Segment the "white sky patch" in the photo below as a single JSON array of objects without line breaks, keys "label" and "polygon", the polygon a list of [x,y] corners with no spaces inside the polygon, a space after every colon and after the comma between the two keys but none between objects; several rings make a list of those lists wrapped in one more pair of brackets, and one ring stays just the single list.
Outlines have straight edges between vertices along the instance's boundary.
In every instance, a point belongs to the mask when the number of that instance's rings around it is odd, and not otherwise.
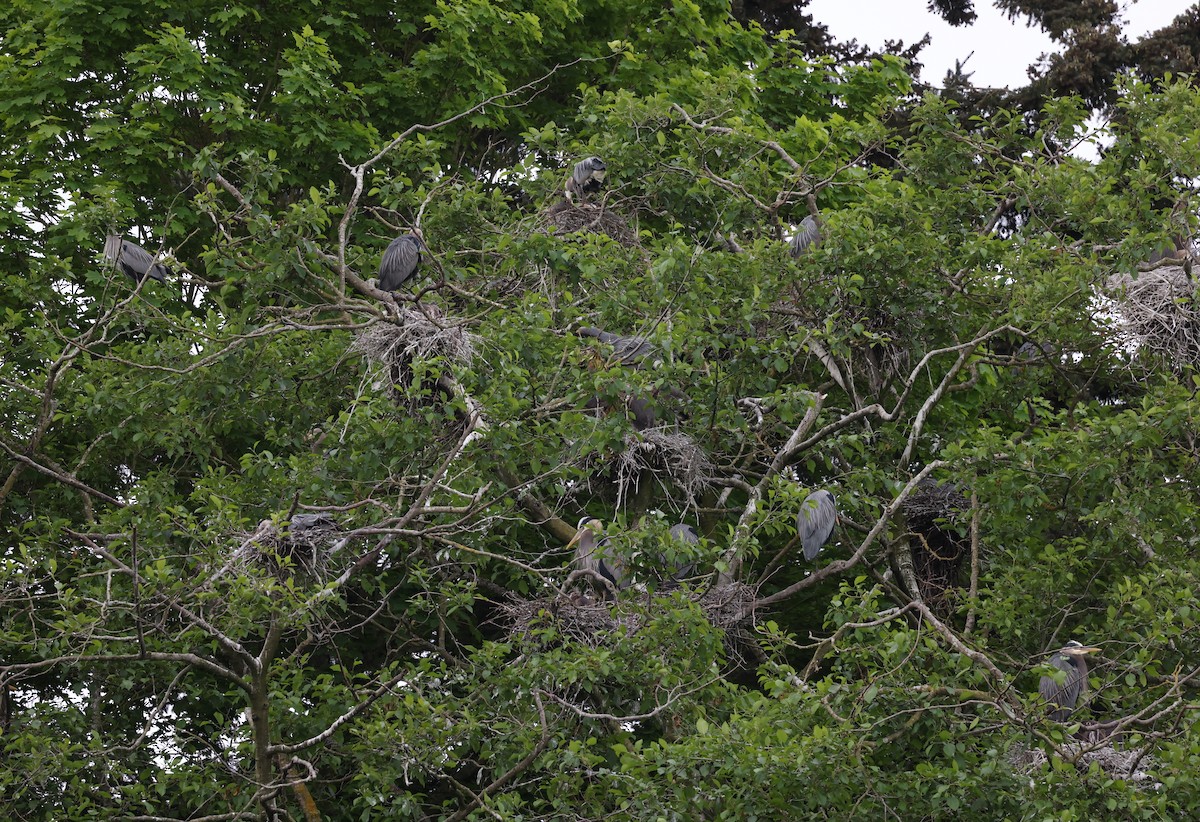
[{"label": "white sky patch", "polygon": [[[988,0],[976,0],[974,8],[979,17],[972,26],[953,27],[927,9],[927,0],[812,0],[807,9],[816,21],[827,26],[832,36],[842,40],[854,38],[862,44],[878,48],[888,39],[914,43],[929,32],[932,41],[920,54],[925,67],[922,75],[925,82],[938,85],[958,61],[967,61],[965,71],[975,73],[971,81],[979,87],[1019,87],[1028,83],[1027,67],[1037,61],[1040,55],[1058,50],[1058,46],[1039,28],[1031,28],[1022,20],[1010,21]],[[1148,32],[1160,29],[1193,5],[1192,0],[1145,0],[1131,3],[1127,0],[1121,3],[1126,38],[1133,40]]]}]

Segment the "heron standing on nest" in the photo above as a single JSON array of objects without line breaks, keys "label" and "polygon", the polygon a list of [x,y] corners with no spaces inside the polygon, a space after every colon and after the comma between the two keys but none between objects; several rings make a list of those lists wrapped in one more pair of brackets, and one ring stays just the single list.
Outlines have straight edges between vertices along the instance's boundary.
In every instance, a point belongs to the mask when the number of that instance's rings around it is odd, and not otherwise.
[{"label": "heron standing on nest", "polygon": [[614,590],[622,590],[628,587],[630,583],[628,569],[623,561],[610,549],[610,541],[607,537],[597,538],[604,533],[604,524],[597,518],[585,516],[578,524],[576,533],[566,547],[575,547],[573,562],[575,569],[597,574],[612,584]]},{"label": "heron standing on nest", "polygon": [[576,164],[566,186],[565,194],[568,201],[574,202],[574,196],[599,191],[603,184],[606,174],[606,164],[600,157],[592,156],[581,161]]}]

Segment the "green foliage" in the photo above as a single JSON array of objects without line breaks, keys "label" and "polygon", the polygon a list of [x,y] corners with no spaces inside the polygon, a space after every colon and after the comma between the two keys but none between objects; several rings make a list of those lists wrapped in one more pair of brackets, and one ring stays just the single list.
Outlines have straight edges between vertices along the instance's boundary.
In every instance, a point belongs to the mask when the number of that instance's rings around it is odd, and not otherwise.
[{"label": "green foliage", "polygon": [[[1197,614],[1194,363],[1165,363],[1117,332],[1122,303],[1107,284],[1195,221],[1180,194],[1200,173],[1200,94],[1189,82],[1126,83],[1102,159],[1089,163],[1060,149],[1084,138],[1088,111],[1077,99],[1050,100],[1036,120],[1003,111],[982,119],[933,94],[918,99],[899,59],[807,61],[799,44],[735,22],[724,3],[559,0],[269,5],[134,3],[104,7],[59,0],[0,9],[0,334],[0,790],[14,819],[302,817],[310,799],[322,818],[690,819],[1191,818],[1197,811]],[[914,561],[930,534],[913,505],[920,471],[974,503],[929,518],[965,555],[939,598],[918,589]],[[1035,696],[1047,653],[1072,638],[1104,646],[1091,668],[1090,698],[1066,724],[1050,722]],[[600,516],[632,584],[608,595],[570,571],[572,522]],[[420,227],[428,250],[413,283],[389,301],[367,283],[393,236]],[[842,522],[814,565],[795,549],[796,511],[815,488],[834,489]],[[134,239],[173,269],[169,280],[137,284],[102,261],[107,232]],[[1108,744],[1140,769],[1119,773],[1083,756],[1071,733],[1126,720]],[[560,195],[573,162],[595,153],[609,163],[605,190],[570,206]],[[654,351],[632,364],[582,327],[644,338]],[[785,239],[815,209],[823,240],[793,259]],[[671,540],[669,526],[682,520],[702,534],[698,546]]]}]

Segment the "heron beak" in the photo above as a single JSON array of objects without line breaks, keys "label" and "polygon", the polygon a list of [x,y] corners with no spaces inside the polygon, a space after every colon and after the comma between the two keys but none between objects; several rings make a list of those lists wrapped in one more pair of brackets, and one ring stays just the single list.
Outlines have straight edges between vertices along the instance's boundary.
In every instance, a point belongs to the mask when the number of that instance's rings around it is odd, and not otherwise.
[{"label": "heron beak", "polygon": [[583,529],[579,529],[568,543],[566,547],[568,549],[572,547],[582,538],[583,534]]},{"label": "heron beak", "polygon": [[1103,648],[1092,646],[1084,646],[1086,647],[1072,648],[1068,650],[1071,655],[1085,655],[1100,652]]}]

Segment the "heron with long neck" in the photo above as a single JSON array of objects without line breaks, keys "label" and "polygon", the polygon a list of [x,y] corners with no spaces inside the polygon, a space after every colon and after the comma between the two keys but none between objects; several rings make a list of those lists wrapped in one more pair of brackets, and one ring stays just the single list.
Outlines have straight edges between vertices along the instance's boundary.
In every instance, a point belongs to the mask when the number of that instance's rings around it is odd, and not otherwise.
[{"label": "heron with long neck", "polygon": [[1099,652],[1101,648],[1085,645],[1073,640],[1054,653],[1049,660],[1049,664],[1065,674],[1060,684],[1058,676],[1042,676],[1039,683],[1039,692],[1048,705],[1053,707],[1050,713],[1050,718],[1056,721],[1066,721],[1073,713],[1087,689],[1088,669],[1085,657],[1090,654]]},{"label": "heron with long neck", "polygon": [[628,570],[625,564],[611,549],[609,540],[601,536],[604,531],[603,523],[595,517],[584,517],[579,522],[576,533],[566,547],[575,549],[573,564],[576,569],[596,574],[611,583],[615,590],[622,590],[630,584]]}]

